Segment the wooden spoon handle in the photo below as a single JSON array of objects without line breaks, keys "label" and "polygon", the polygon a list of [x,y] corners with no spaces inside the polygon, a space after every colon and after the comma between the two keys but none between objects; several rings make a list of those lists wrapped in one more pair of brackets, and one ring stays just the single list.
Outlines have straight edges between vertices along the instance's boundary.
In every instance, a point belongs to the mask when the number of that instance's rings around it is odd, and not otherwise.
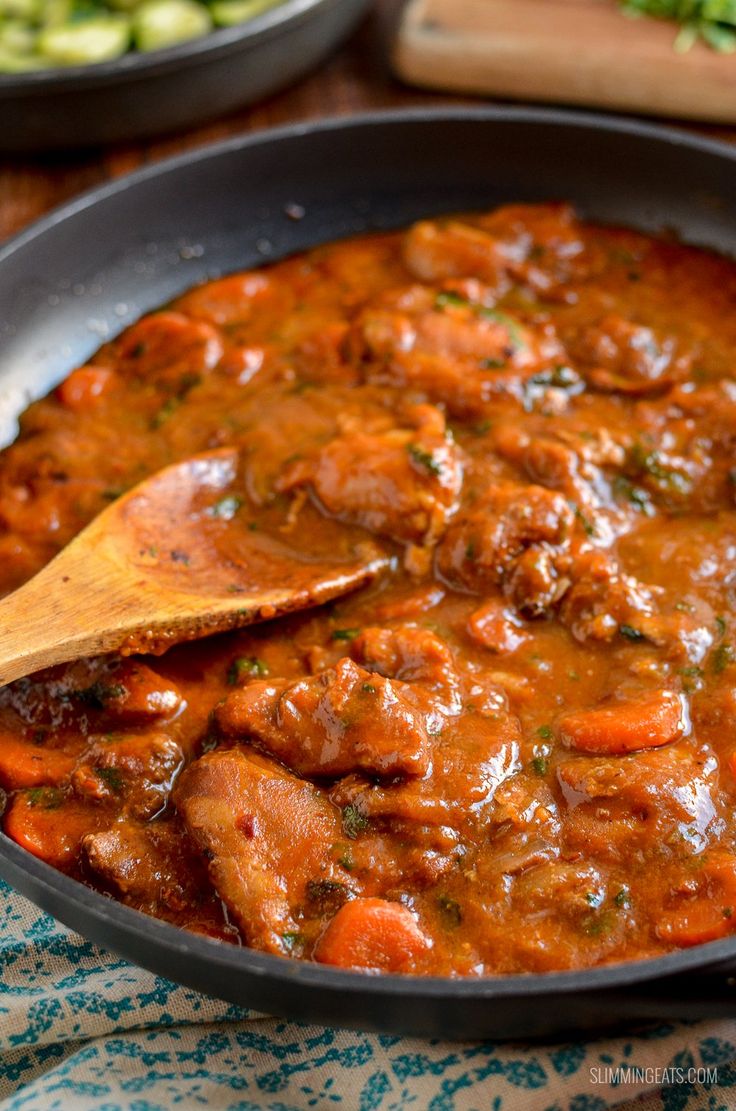
[{"label": "wooden spoon handle", "polygon": [[[116,609],[122,600],[118,595],[111,599],[109,585],[99,576],[84,574],[84,568],[75,562],[65,561],[64,574],[60,575],[53,562],[21,588],[0,602],[0,686],[37,670],[76,658],[103,653],[120,644],[120,621],[115,622],[110,611]],[[130,623],[131,612],[128,604],[126,611],[126,624]]]}]

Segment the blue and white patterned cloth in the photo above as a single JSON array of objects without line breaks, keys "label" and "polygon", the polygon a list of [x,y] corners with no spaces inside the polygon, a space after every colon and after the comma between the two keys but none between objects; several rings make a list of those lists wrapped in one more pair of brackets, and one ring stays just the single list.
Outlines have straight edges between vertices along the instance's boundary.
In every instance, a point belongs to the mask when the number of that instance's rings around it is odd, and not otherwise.
[{"label": "blue and white patterned cloth", "polygon": [[[736,1021],[663,1025],[639,1037],[532,1047],[486,1043],[458,1044],[340,1031],[266,1018],[181,988],[110,955],[70,932],[0,882],[0,1111],[189,1111],[200,1107],[213,1111],[304,1111],[311,1108],[351,1111],[599,1111],[622,1105],[641,1111],[730,1111],[736,1104]],[[653,1083],[659,1068],[683,1069],[684,1081],[661,1089]],[[612,1084],[605,1079],[618,1067],[649,1070],[640,1080]],[[689,1068],[706,1068],[718,1075],[699,1085],[686,1079]]]}]

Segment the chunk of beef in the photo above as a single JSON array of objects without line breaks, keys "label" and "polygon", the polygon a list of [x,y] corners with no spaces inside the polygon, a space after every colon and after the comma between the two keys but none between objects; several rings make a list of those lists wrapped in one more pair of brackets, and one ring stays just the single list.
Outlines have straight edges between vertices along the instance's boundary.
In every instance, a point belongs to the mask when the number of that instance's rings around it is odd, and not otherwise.
[{"label": "chunk of beef", "polygon": [[679,352],[677,341],[671,336],[658,337],[651,328],[626,319],[614,313],[609,313],[595,325],[585,329],[579,336],[568,339],[568,348],[574,360],[585,368],[590,383],[600,390],[633,394],[641,394],[667,386],[686,377],[691,368],[692,357],[688,352]]},{"label": "chunk of beef", "polygon": [[472,222],[456,220],[423,221],[413,226],[404,239],[404,258],[409,270],[424,281],[431,282],[458,277],[473,276],[488,282],[500,296],[515,283],[522,284],[545,296],[555,295],[563,284],[589,275],[601,261],[584,245],[573,211],[568,205],[504,206]]},{"label": "chunk of beef", "polygon": [[210,878],[251,947],[288,956],[291,938],[298,932],[299,909],[308,898],[308,885],[313,882],[349,884],[350,875],[329,860],[333,845],[344,838],[339,813],[314,786],[295,777],[266,758],[236,749],[209,753],[188,767],[175,786],[175,804],[192,838],[208,860]]},{"label": "chunk of beef", "polygon": [[400,541],[415,543],[428,543],[438,538],[455,508],[462,483],[462,468],[458,451],[446,433],[444,420],[437,410],[424,406],[413,411],[413,427],[394,427],[365,430],[346,420],[343,434],[329,443],[313,458],[301,459],[289,465],[276,486],[281,491],[289,491],[310,484],[323,508],[331,515]]},{"label": "chunk of beef", "polygon": [[181,313],[166,311],[149,315],[123,333],[114,346],[119,370],[128,377],[144,381],[149,385],[162,386],[168,391],[190,387],[198,377],[208,374],[218,363],[223,353],[223,344],[217,329],[205,321],[193,321]]},{"label": "chunk of beef", "polygon": [[426,777],[392,785],[373,785],[359,778],[347,779],[336,785],[330,797],[341,806],[352,805],[364,818],[402,823],[408,836],[421,835],[424,827],[442,827],[471,835],[473,830],[482,829],[491,809],[495,792],[501,783],[518,768],[521,733],[518,721],[498,701],[451,720],[436,739],[431,768]]},{"label": "chunk of beef", "polygon": [[541,369],[562,361],[563,353],[551,325],[538,322],[532,332],[518,315],[496,309],[486,290],[474,281],[446,290],[430,290],[420,286],[386,295],[357,318],[348,349],[367,381],[408,390],[414,396],[442,404],[451,415],[466,416],[482,410],[484,403],[503,393],[523,400],[523,382]]},{"label": "chunk of beef", "polygon": [[234,692],[215,711],[218,725],[227,736],[256,741],[300,775],[319,776],[339,776],[358,770],[381,776],[423,775],[430,762],[429,728],[442,719],[429,697],[399,681],[368,672],[346,657],[318,675],[296,681],[254,681]]},{"label": "chunk of beef", "polygon": [[604,552],[589,552],[577,560],[573,585],[564,597],[560,610],[560,619],[570,630],[576,639],[583,642],[589,639],[609,641],[619,634],[622,628],[632,638],[660,640],[661,632],[656,605],[657,588],[644,585],[633,577],[624,573],[615,561]]},{"label": "chunk of beef", "polygon": [[570,583],[559,575],[560,559],[568,546],[574,515],[566,499],[559,494],[537,486],[523,486],[508,482],[490,486],[484,497],[460,515],[451,525],[437,551],[438,568],[444,579],[454,586],[476,593],[482,593],[502,585],[520,609],[532,615],[546,611],[560,596]]},{"label": "chunk of beef", "polygon": [[70,779],[78,796],[100,802],[116,800],[123,805],[126,812],[140,820],[150,819],[165,807],[175,778],[183,763],[183,753],[178,743],[163,733],[145,733],[141,734],[112,735],[109,739],[101,736],[91,737],[91,742]]},{"label": "chunk of beef", "polygon": [[717,803],[718,761],[708,748],[682,742],[663,748],[653,749],[630,756],[602,758],[582,757],[563,761],[557,768],[557,774],[568,808],[562,832],[568,849],[624,862],[638,851],[646,855],[702,851],[722,825]]},{"label": "chunk of beef", "polygon": [[82,842],[82,850],[91,869],[127,903],[151,914],[182,911],[201,903],[209,888],[206,871],[181,829],[170,821],[143,825],[136,822],[124,821],[106,830],[86,835]]}]

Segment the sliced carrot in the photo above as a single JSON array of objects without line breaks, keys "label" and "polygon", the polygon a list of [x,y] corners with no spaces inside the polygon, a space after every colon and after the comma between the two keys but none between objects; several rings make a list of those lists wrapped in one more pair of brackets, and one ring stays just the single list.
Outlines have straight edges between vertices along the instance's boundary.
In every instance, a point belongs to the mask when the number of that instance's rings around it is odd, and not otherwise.
[{"label": "sliced carrot", "polygon": [[17,794],[12,800],[5,816],[4,827],[6,834],[29,852],[57,868],[67,868],[75,863],[84,834],[96,831],[106,819],[103,810],[86,807],[73,800],[67,800],[61,791],[52,787],[41,787]]},{"label": "sliced carrot", "polygon": [[0,785],[8,790],[31,788],[46,785],[59,785],[69,778],[74,768],[77,757],[60,750],[34,744],[12,734],[0,734]]},{"label": "sliced carrot", "polygon": [[413,914],[402,905],[377,898],[358,898],[343,905],[330,922],[318,943],[314,958],[323,963],[354,969],[387,972],[412,972],[431,947],[431,941],[421,930]]},{"label": "sliced carrot", "polygon": [[653,691],[634,702],[618,702],[591,710],[572,713],[563,718],[559,724],[560,737],[568,746],[581,752],[615,755],[662,746],[678,739],[686,730],[688,722],[687,707],[684,696],[669,690],[662,689]]},{"label": "sliced carrot", "polygon": [[75,412],[82,412],[95,408],[101,398],[114,382],[115,376],[113,371],[104,367],[92,365],[86,365],[75,370],[57,387],[56,394],[60,402],[66,407]]},{"label": "sliced carrot", "polygon": [[736,856],[729,853],[721,853],[703,862],[703,883],[698,895],[661,920],[656,929],[660,937],[679,946],[694,946],[726,936],[736,930]]}]

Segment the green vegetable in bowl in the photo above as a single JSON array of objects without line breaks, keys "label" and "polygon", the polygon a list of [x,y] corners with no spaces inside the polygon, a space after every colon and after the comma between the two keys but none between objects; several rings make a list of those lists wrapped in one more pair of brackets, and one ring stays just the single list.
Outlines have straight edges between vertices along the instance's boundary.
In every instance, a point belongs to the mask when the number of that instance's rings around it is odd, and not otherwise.
[{"label": "green vegetable in bowl", "polygon": [[212,28],[212,19],[207,8],[195,0],[145,0],[135,10],[133,16],[133,31],[136,44],[141,51],[149,51],[164,48],[208,33]]},{"label": "green vegetable in bowl", "polygon": [[682,27],[675,41],[675,50],[686,51],[700,38],[718,52],[736,52],[736,0],[619,0],[625,12],[632,15],[645,15],[678,22]]},{"label": "green vegetable in bowl", "polygon": [[284,0],[0,0],[0,74],[18,74],[46,68],[91,64],[114,60],[132,49],[144,52],[155,51],[207,34],[215,27],[228,27],[247,21],[280,4]]}]

